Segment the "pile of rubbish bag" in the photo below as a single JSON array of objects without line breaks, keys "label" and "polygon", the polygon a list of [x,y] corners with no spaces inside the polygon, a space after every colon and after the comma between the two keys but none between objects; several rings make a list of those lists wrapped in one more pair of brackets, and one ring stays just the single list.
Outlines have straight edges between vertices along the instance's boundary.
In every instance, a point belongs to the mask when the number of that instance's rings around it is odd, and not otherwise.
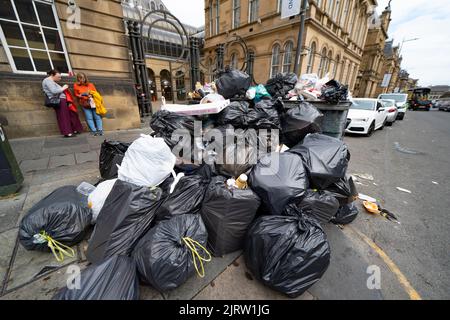
[{"label": "pile of rubbish bag", "polygon": [[[351,223],[359,213],[354,203],[358,195],[352,176],[346,175],[351,153],[343,141],[321,134],[323,114],[312,104],[303,100],[303,91],[316,91],[330,100],[345,99],[345,90],[338,83],[308,75],[299,78],[294,74],[278,74],[265,85],[252,86],[252,78],[239,70],[226,69],[213,85],[197,86],[196,91],[202,99],[231,99],[231,104],[217,112],[209,110],[207,114],[194,116],[162,110],[154,114],[150,122],[152,135],[143,135],[130,144],[117,141],[104,141],[98,164],[103,179],[95,187],[83,182],[79,187],[67,186],[56,190],[31,208],[20,224],[19,241],[27,250],[51,251],[59,261],[75,254],[73,247],[90,235],[85,256],[91,265],[82,272],[81,288],[76,290],[63,289],[53,298],[60,300],[105,299],[139,299],[139,284],[148,285],[161,292],[177,289],[192,277],[205,277],[211,259],[242,250],[247,267],[255,277],[265,285],[291,297],[299,296],[320,280],[330,264],[330,246],[322,225],[329,223],[341,225]],[[183,149],[193,148],[188,157],[173,152],[179,146]],[[293,107],[285,107],[285,101],[297,97],[300,101]],[[198,120],[204,121],[200,126],[195,125]],[[192,157],[201,154],[203,158]]]}]

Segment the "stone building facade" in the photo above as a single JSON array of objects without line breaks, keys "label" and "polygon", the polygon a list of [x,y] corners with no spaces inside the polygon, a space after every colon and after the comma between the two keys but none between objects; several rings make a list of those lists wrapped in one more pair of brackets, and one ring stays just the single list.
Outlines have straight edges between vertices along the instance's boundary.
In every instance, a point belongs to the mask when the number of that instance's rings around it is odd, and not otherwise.
[{"label": "stone building facade", "polygon": [[[382,83],[385,78],[384,70],[386,59],[384,52],[385,45],[388,38],[388,31],[391,19],[391,8],[387,6],[377,21],[376,27],[369,29],[367,38],[366,40],[359,74],[357,78],[357,83],[354,94],[356,97],[371,98],[377,97],[377,89]],[[391,78],[391,75],[386,76]]]},{"label": "stone building facade", "polygon": [[[54,111],[43,106],[44,99],[41,82],[49,69],[56,68],[63,72],[63,83],[71,85],[75,82],[74,73],[85,72],[103,96],[109,113],[104,120],[105,130],[127,129],[140,127],[140,120],[133,80],[128,47],[123,21],[123,12],[120,0],[73,0],[74,6],[69,6],[67,0],[7,0],[2,2],[0,13],[0,37],[1,41],[0,54],[0,114],[9,123],[5,128],[10,138],[38,136],[59,134]],[[84,120],[84,113],[79,109],[80,118]]]},{"label": "stone building facade", "polygon": [[400,89],[399,85],[400,83],[400,77],[402,58],[400,54],[399,47],[394,45],[394,40],[386,41],[384,52],[384,64],[382,70],[382,74],[385,79],[387,79],[384,84],[382,81],[377,87],[376,96],[380,94],[387,93],[398,92]]},{"label": "stone building facade", "polygon": [[[281,19],[281,1],[255,0],[205,0],[205,32],[204,63],[210,70],[214,68],[215,60],[215,49],[218,44],[230,42],[234,35],[240,36],[246,43],[250,51],[255,54],[254,67],[254,78],[257,83],[264,83],[272,76],[280,72],[293,71],[300,20],[298,16],[287,19]],[[354,89],[361,62],[369,26],[368,20],[372,9],[377,5],[376,0],[310,0],[305,27],[304,41],[302,45],[300,73],[317,73],[320,77],[327,74]],[[245,57],[238,44],[229,45],[225,53],[225,64],[239,67],[243,65]]]}]

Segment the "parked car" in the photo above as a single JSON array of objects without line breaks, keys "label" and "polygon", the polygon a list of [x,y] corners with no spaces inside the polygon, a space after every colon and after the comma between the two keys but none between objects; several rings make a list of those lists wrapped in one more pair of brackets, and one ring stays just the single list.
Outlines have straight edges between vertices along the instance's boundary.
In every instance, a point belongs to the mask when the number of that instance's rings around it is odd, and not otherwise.
[{"label": "parked car", "polygon": [[398,114],[397,116],[398,120],[403,120],[406,114],[409,105],[408,104],[408,96],[407,94],[399,93],[392,93],[390,94],[380,94],[378,98],[379,99],[384,99],[395,100],[396,102],[396,106],[398,110]]},{"label": "parked car", "polygon": [[382,130],[386,124],[387,120],[387,113],[381,101],[377,99],[361,98],[357,99],[353,99],[352,103],[353,102],[348,114],[348,118],[350,121],[350,123],[346,130],[347,133],[363,134],[369,136],[371,136],[373,132],[379,129]]},{"label": "parked car", "polygon": [[396,101],[387,99],[385,100],[383,99],[382,101],[386,110],[387,114],[387,121],[386,123],[388,126],[392,126],[395,122],[397,119],[398,113],[398,109],[396,106]]},{"label": "parked car", "polygon": [[445,111],[449,112],[450,110],[450,100],[441,100],[439,103],[439,110],[441,111]]}]

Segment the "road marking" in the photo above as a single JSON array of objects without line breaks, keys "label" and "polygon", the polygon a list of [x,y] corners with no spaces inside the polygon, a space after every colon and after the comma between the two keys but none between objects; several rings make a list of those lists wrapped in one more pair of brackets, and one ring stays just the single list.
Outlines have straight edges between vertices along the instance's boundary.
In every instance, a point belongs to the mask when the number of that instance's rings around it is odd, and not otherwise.
[{"label": "road marking", "polygon": [[419,294],[412,286],[405,276],[400,270],[397,266],[381,248],[369,238],[365,235],[357,230],[349,226],[348,225],[345,229],[349,230],[357,235],[376,252],[389,268],[396,276],[401,285],[402,285],[409,296],[411,300],[423,300]]}]

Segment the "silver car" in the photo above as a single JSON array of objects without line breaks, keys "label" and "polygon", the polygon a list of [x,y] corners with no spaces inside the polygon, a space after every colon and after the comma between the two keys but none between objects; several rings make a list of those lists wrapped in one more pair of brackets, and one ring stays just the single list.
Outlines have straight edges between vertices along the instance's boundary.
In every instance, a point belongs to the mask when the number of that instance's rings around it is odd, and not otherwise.
[{"label": "silver car", "polygon": [[397,119],[398,115],[399,114],[398,109],[396,106],[396,100],[384,99],[382,100],[381,100],[384,105],[387,115],[386,125],[391,126],[394,124]]},{"label": "silver car", "polygon": [[398,120],[403,120],[406,114],[406,112],[408,108],[408,96],[407,94],[399,93],[391,93],[389,94],[380,94],[378,98],[379,99],[395,100],[397,109],[398,109],[398,114],[397,116]]}]

